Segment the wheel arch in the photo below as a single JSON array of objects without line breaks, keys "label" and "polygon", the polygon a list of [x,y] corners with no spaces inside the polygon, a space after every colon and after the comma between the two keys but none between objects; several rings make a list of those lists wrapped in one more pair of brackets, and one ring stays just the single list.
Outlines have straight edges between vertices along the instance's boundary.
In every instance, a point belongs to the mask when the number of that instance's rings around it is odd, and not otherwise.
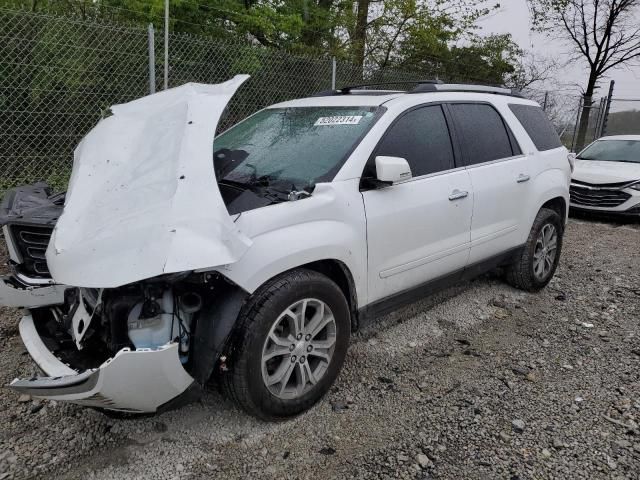
[{"label": "wheel arch", "polygon": [[565,198],[561,196],[557,196],[546,201],[539,209],[545,208],[550,209],[556,211],[562,220],[564,224],[566,224],[567,214],[567,204]]},{"label": "wheel arch", "polygon": [[358,301],[356,288],[353,276],[346,264],[339,260],[333,259],[325,259],[308,263],[295,268],[304,268],[318,272],[326,276],[336,283],[341,290],[347,300],[351,316],[351,325],[352,331],[356,331],[359,327],[358,314]]}]

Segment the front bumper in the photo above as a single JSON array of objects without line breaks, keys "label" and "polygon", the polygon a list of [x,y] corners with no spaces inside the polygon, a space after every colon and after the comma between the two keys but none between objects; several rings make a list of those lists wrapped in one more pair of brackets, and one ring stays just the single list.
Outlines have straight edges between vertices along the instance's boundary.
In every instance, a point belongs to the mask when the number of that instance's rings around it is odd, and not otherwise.
[{"label": "front bumper", "polygon": [[64,292],[69,287],[62,285],[56,284],[49,280],[36,280],[17,274],[18,275],[7,277],[0,277],[0,305],[9,307],[34,308],[45,306],[64,304]]},{"label": "front bumper", "polygon": [[570,208],[574,210],[588,212],[606,214],[613,214],[623,216],[640,216],[640,191],[629,188],[620,189],[620,191],[628,194],[629,198],[619,205],[611,207],[607,206],[600,206],[596,204],[590,205],[575,202],[573,198],[570,201]]},{"label": "front bumper", "polygon": [[152,413],[175,398],[185,393],[195,380],[185,371],[180,361],[177,343],[171,342],[157,348],[131,350],[125,347],[97,368],[78,372],[63,363],[48,349],[38,333],[31,314],[22,318],[19,327],[21,336],[26,348],[33,359],[48,377],[38,377],[30,379],[16,379],[8,386],[21,393],[29,394],[35,397],[74,403],[111,410],[136,413]]}]

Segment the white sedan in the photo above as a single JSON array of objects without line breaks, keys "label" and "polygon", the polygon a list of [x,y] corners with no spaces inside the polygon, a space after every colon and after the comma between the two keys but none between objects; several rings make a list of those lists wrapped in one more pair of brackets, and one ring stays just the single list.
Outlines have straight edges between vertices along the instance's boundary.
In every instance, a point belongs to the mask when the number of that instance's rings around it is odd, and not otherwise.
[{"label": "white sedan", "polygon": [[626,215],[640,216],[640,135],[620,135],[603,137],[590,144],[577,155],[570,190],[570,207],[575,210]]}]

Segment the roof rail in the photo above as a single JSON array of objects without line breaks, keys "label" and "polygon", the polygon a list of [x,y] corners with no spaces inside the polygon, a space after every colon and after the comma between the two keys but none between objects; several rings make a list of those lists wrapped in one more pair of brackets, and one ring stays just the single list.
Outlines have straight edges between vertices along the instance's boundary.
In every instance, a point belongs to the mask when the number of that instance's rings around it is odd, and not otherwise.
[{"label": "roof rail", "polygon": [[418,85],[408,93],[444,92],[463,92],[486,93],[519,97],[522,97],[521,92],[517,90],[503,87],[477,84],[449,84],[439,83],[441,84]]},{"label": "roof rail", "polygon": [[[400,81],[386,82],[368,83],[345,86],[338,89],[321,91],[313,96],[324,96],[343,95],[350,94],[352,90],[362,89],[364,87],[383,86],[405,84],[431,85],[441,83],[443,83],[439,80],[435,80],[430,79],[426,80],[414,80]],[[403,91],[393,90],[392,91],[386,90],[385,93],[394,92],[401,92]],[[367,92],[375,92],[378,90],[367,90]]]},{"label": "roof rail", "polygon": [[368,90],[362,89],[362,87],[381,86],[404,84],[413,84],[417,85],[406,93],[450,92],[462,92],[487,93],[519,97],[523,97],[520,91],[503,87],[497,86],[477,84],[446,84],[439,80],[417,80],[413,81],[404,81],[373,83],[346,86],[338,89],[322,91],[313,96],[326,96],[345,95],[353,93],[359,93],[371,95],[378,95],[402,92],[397,90]]}]

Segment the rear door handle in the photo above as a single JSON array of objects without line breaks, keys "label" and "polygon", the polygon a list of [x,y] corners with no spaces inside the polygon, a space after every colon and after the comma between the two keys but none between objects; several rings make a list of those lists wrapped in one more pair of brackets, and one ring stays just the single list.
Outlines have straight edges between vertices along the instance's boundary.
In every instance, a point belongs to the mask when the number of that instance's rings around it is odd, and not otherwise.
[{"label": "rear door handle", "polygon": [[448,198],[451,201],[464,198],[468,196],[468,192],[466,191],[461,191],[457,189],[456,189],[451,192],[451,193]]},{"label": "rear door handle", "polygon": [[517,177],[517,183],[522,183],[526,182],[530,180],[530,176],[529,175],[521,174]]}]

